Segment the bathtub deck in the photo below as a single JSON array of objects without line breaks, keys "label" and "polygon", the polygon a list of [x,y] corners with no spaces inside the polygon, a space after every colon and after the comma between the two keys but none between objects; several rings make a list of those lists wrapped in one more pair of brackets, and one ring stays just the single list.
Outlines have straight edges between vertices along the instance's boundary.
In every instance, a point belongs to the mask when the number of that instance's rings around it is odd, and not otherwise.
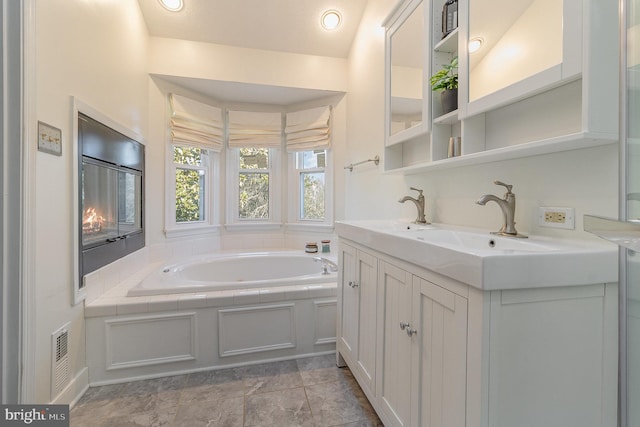
[{"label": "bathtub deck", "polygon": [[289,301],[313,298],[335,297],[337,293],[337,283],[333,282],[320,284],[244,289],[240,288],[233,290],[173,294],[167,295],[139,296],[133,297],[127,296],[127,292],[161,264],[157,263],[139,271],[112,288],[96,299],[85,304],[85,318],[138,314],[211,307],[220,307]]}]

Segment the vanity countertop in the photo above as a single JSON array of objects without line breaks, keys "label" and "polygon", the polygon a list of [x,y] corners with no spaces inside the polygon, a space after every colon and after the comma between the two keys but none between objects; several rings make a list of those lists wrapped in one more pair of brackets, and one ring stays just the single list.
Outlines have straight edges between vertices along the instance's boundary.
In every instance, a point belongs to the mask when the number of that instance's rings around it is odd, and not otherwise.
[{"label": "vanity countertop", "polygon": [[539,236],[530,236],[526,239],[493,235],[487,230],[460,227],[443,224],[420,225],[404,221],[380,220],[336,221],[336,233],[340,237],[446,276],[483,290],[495,290],[569,286],[602,283],[614,283],[618,281],[618,250],[616,245],[603,241],[557,239]]}]

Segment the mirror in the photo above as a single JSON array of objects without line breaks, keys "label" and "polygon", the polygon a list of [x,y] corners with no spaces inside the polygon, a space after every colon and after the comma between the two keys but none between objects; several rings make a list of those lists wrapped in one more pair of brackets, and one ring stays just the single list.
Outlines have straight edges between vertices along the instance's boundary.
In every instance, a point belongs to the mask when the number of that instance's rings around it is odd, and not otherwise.
[{"label": "mirror", "polygon": [[422,2],[411,2],[392,26],[387,29],[387,59],[390,63],[387,68],[388,99],[387,136],[399,136],[406,131],[413,136],[422,131],[426,114],[424,106],[424,92],[425,76],[424,72],[425,56],[425,22],[424,15],[425,9]]},{"label": "mirror", "polygon": [[472,41],[479,40],[481,44],[479,48],[468,56],[469,66],[469,102],[477,100],[535,75],[563,62],[563,1],[553,0],[515,0],[507,2],[500,0],[475,0],[469,3],[469,51],[471,51]]}]

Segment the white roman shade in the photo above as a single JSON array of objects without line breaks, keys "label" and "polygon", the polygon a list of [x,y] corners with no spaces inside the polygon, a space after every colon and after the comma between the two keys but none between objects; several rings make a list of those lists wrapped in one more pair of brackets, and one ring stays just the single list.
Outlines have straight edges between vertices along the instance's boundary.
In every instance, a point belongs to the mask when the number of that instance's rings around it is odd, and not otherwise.
[{"label": "white roman shade", "polygon": [[170,94],[171,116],[170,122],[171,134],[171,141],[175,144],[184,144],[208,149],[219,152],[222,150],[224,138],[224,130],[222,116],[222,109],[204,104],[182,96],[174,94]]},{"label": "white roman shade", "polygon": [[331,136],[330,129],[331,107],[326,106],[289,113],[286,114],[286,126],[285,130],[287,151],[291,152],[330,148]]},{"label": "white roman shade", "polygon": [[229,135],[228,145],[232,148],[245,147],[280,148],[282,139],[282,113],[260,112],[234,111],[229,111],[228,123]]}]

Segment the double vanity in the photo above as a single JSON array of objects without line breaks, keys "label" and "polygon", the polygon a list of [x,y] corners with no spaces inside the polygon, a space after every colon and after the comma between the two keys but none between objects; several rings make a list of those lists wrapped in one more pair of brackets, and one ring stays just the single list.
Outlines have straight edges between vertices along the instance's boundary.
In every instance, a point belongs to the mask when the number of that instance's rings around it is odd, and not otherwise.
[{"label": "double vanity", "polygon": [[[504,196],[484,195],[476,203],[497,202],[505,218],[498,233],[425,223],[423,191],[398,201],[415,203],[418,211],[416,223],[396,221],[365,221],[336,223],[336,233],[340,236],[337,340],[338,364],[347,364],[386,426],[507,427],[600,427],[617,425],[617,309],[618,251],[615,246],[597,242],[557,240],[533,236],[523,238],[514,227],[515,197],[509,184],[495,183],[508,189]],[[406,175],[618,143],[618,68],[618,7],[613,0],[519,0],[508,2],[493,0],[400,0],[385,21],[385,129],[382,162],[385,172]],[[457,109],[442,101],[440,89],[456,91]],[[447,85],[434,84],[431,78],[444,70],[449,77]]]},{"label": "double vanity", "polygon": [[337,347],[339,364],[347,364],[386,426],[519,426],[610,426],[616,424],[617,367],[617,248],[601,242],[560,240],[534,236],[524,239],[495,235],[488,231],[437,224],[418,224],[407,221],[344,221],[336,224],[336,232],[340,236]]}]

